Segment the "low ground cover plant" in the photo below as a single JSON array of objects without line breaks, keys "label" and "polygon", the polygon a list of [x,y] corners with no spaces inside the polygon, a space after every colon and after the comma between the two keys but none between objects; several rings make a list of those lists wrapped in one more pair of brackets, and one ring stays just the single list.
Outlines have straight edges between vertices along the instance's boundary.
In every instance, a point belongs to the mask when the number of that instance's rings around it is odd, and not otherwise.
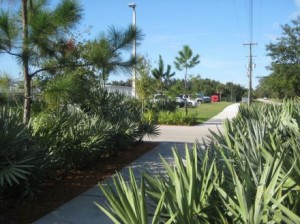
[{"label": "low ground cover plant", "polygon": [[[147,205],[161,208],[159,220],[164,223],[171,219],[176,223],[286,223],[300,223],[300,141],[299,124],[300,104],[299,99],[286,101],[281,105],[269,105],[261,104],[250,107],[242,104],[238,115],[232,122],[226,121],[224,133],[213,133],[212,141],[195,144],[190,150],[186,145],[186,154],[184,160],[178,154],[173,148],[175,166],[171,166],[162,158],[165,171],[165,175],[144,174],[141,181],[146,181],[146,190],[140,191],[136,190],[146,198]],[[111,206],[112,201],[110,194],[117,196],[121,194],[127,196],[128,191],[120,190],[116,192],[112,190],[107,196],[110,207],[106,207],[106,212],[113,219],[115,223],[122,222],[118,213]],[[154,213],[150,211],[147,216],[151,219]],[[122,183],[132,189],[130,184]],[[160,206],[163,197],[163,206]],[[132,204],[139,203],[133,200]],[[105,187],[101,187],[104,192]]]}]

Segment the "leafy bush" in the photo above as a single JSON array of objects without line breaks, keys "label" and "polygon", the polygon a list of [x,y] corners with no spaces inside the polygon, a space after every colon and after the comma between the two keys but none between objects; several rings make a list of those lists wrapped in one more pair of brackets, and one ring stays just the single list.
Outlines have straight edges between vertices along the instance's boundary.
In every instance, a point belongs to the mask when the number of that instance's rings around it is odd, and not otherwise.
[{"label": "leafy bush", "polygon": [[71,106],[67,106],[50,113],[41,114],[33,119],[31,123],[34,135],[39,137],[42,141],[39,143],[45,145],[49,149],[49,153],[51,156],[50,160],[52,164],[61,168],[65,169],[77,167],[82,167],[87,164],[99,154],[99,151],[107,150],[109,142],[108,143],[107,138],[113,130],[104,121],[104,120],[97,116],[89,116],[79,109],[79,108]]},{"label": "leafy bush", "polygon": [[[37,193],[37,189],[39,181],[37,176],[43,168],[43,157],[39,157],[39,153],[41,153],[40,147],[37,146],[31,137],[30,129],[22,123],[21,114],[21,110],[5,107],[1,107],[0,110],[0,183],[0,195],[8,197],[14,197],[18,198],[22,196],[33,196]],[[34,172],[36,175],[32,175]]]},{"label": "leafy bush", "polygon": [[155,102],[154,102],[150,100],[146,101],[144,106],[146,109],[147,110],[151,110],[155,112],[166,111],[174,112],[176,110],[177,106],[176,102],[172,100],[168,99],[164,99],[166,100],[159,100]]},{"label": "leafy bush", "polygon": [[91,91],[86,99],[83,103],[76,106],[68,105],[41,114],[32,119],[31,125],[34,131],[34,135],[42,139],[41,144],[45,144],[49,149],[51,156],[51,162],[64,169],[76,167],[83,167],[91,161],[100,156],[114,154],[118,151],[125,148],[131,147],[136,141],[140,141],[144,135],[154,136],[158,134],[157,128],[154,124],[147,122],[142,119],[142,113],[138,104],[138,101],[127,98],[121,94],[109,93],[100,89],[99,91]]},{"label": "leafy bush", "polygon": [[184,115],[186,114],[180,111],[172,112],[168,112],[168,111],[166,112],[160,112],[158,116],[158,124],[177,125],[192,125],[196,124],[197,119],[195,115],[194,114]]}]

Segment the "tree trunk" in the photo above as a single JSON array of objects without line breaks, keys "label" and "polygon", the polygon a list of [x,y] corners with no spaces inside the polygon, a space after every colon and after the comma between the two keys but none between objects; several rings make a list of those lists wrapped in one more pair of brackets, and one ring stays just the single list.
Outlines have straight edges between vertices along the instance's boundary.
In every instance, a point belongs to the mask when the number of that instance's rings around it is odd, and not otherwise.
[{"label": "tree trunk", "polygon": [[28,19],[27,0],[22,0],[22,24],[23,28],[22,33],[23,42],[22,46],[23,50],[22,61],[24,81],[24,100],[23,117],[23,121],[26,125],[28,123],[30,119],[31,101],[31,77],[29,73],[29,59],[28,38]]}]

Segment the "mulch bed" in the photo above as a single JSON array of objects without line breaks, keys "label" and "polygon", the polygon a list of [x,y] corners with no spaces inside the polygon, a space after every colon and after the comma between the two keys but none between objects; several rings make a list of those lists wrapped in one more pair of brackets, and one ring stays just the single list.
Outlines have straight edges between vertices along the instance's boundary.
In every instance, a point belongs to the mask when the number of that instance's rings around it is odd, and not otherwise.
[{"label": "mulch bed", "polygon": [[135,160],[155,147],[157,143],[148,143],[141,143],[134,147],[134,148],[119,152],[117,156],[106,158],[102,158],[84,170],[80,170],[72,171],[59,179],[52,180],[44,184],[43,191],[36,200],[19,202],[13,201],[8,202],[0,201],[0,224],[32,223],[34,221],[52,211],[61,205],[92,187],[96,185],[100,181],[110,176]]}]

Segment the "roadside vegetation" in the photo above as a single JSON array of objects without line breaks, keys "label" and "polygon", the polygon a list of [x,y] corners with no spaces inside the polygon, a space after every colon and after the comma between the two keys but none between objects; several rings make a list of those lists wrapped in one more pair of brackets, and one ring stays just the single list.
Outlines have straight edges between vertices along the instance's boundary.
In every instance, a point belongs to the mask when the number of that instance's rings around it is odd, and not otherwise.
[{"label": "roadside vegetation", "polygon": [[[153,68],[146,56],[131,57],[130,52],[134,39],[139,43],[143,36],[140,30],[130,26],[123,29],[110,28],[94,39],[88,40],[76,28],[82,16],[83,10],[77,1],[63,0],[51,8],[47,1],[24,1],[16,2],[17,11],[12,12],[2,7],[0,13],[0,54],[7,54],[19,62],[23,77],[23,81],[15,81],[7,74],[0,75],[0,199],[18,202],[22,199],[37,197],[45,180],[75,169],[84,169],[91,161],[118,155],[118,151],[133,147],[147,135],[154,137],[158,135],[157,124],[191,125],[201,123],[215,115],[232,102],[240,101],[246,92],[246,88],[232,82],[223,83],[193,74],[188,76],[187,69],[199,63],[199,55],[192,57],[192,49],[185,44],[174,65],[179,71],[184,70],[184,79],[175,78],[171,66],[164,67],[163,57],[159,56],[158,68]],[[127,186],[119,175],[116,181],[118,198],[109,188],[101,187],[110,202],[111,208],[100,208],[114,220],[121,223],[146,223],[148,215],[154,215],[153,222],[200,223],[300,223],[299,140],[300,107],[298,99],[285,101],[280,105],[255,104],[249,108],[243,105],[237,118],[225,124],[225,134],[215,133],[212,143],[204,143],[206,150],[199,150],[200,145],[196,145],[192,150],[187,148],[185,164],[174,149],[174,157],[178,166],[172,168],[164,161],[167,177],[153,177],[147,174],[139,181],[131,173],[131,182]],[[289,25],[283,26],[283,36],[266,47],[273,62],[269,67],[272,75],[262,78],[255,94],[260,97],[291,98],[299,95],[299,62],[298,47],[294,41],[299,39],[300,16]],[[110,93],[104,89],[110,75],[120,72],[129,73],[134,65],[137,70],[137,100],[118,93]],[[187,109],[177,109],[174,98],[180,94],[218,95],[221,102],[204,104],[191,109],[187,116]],[[154,93],[162,93],[171,99],[163,102],[152,102]],[[155,214],[145,209],[146,198],[150,198],[155,208]],[[110,84],[131,85],[131,80],[113,82]]]},{"label": "roadside vegetation", "polygon": [[287,100],[281,105],[254,104],[250,108],[246,105],[241,106],[238,116],[231,121],[226,121],[224,133],[215,133],[213,137],[214,141],[195,144],[193,148],[186,147],[186,155],[184,160],[178,154],[175,147],[173,151],[175,165],[170,165],[162,158],[166,174],[155,176],[146,173],[138,181],[130,171],[130,182],[126,184],[120,175],[114,178],[116,190],[109,186],[99,186],[107,199],[109,206],[98,206],[116,223],[148,223],[148,219],[155,223],[272,223],[300,223],[300,150],[299,128],[300,100]]},{"label": "roadside vegetation", "polygon": [[110,93],[103,88],[110,73],[121,70],[125,72],[130,70],[136,61],[129,55],[133,40],[141,40],[142,33],[130,26],[124,29],[117,29],[113,27],[93,40],[86,40],[79,34],[74,29],[80,20],[83,10],[77,1],[63,0],[51,9],[46,1],[22,1],[15,5],[21,9],[17,13],[2,9],[0,13],[0,54],[8,54],[15,58],[23,69],[24,80],[16,83],[8,76],[3,76],[0,80],[0,190],[1,207],[6,200],[34,199],[41,191],[41,186],[45,181],[67,173],[76,169],[83,169],[92,162],[98,159],[117,155],[120,150],[131,148],[141,141],[144,135],[156,136],[158,132],[155,124],[143,120],[142,102],[119,93]]},{"label": "roadside vegetation", "polygon": [[275,40],[266,46],[267,53],[270,58],[271,62],[268,68],[270,70],[270,74],[261,78],[258,86],[255,92],[256,97],[261,98],[265,97],[278,99],[291,98],[296,96],[300,96],[300,91],[299,87],[300,83],[299,76],[300,72],[299,63],[299,52],[298,54],[299,44],[294,40],[299,40],[300,36],[300,17],[298,16],[297,18],[292,20],[289,24],[282,25],[282,35]]}]

